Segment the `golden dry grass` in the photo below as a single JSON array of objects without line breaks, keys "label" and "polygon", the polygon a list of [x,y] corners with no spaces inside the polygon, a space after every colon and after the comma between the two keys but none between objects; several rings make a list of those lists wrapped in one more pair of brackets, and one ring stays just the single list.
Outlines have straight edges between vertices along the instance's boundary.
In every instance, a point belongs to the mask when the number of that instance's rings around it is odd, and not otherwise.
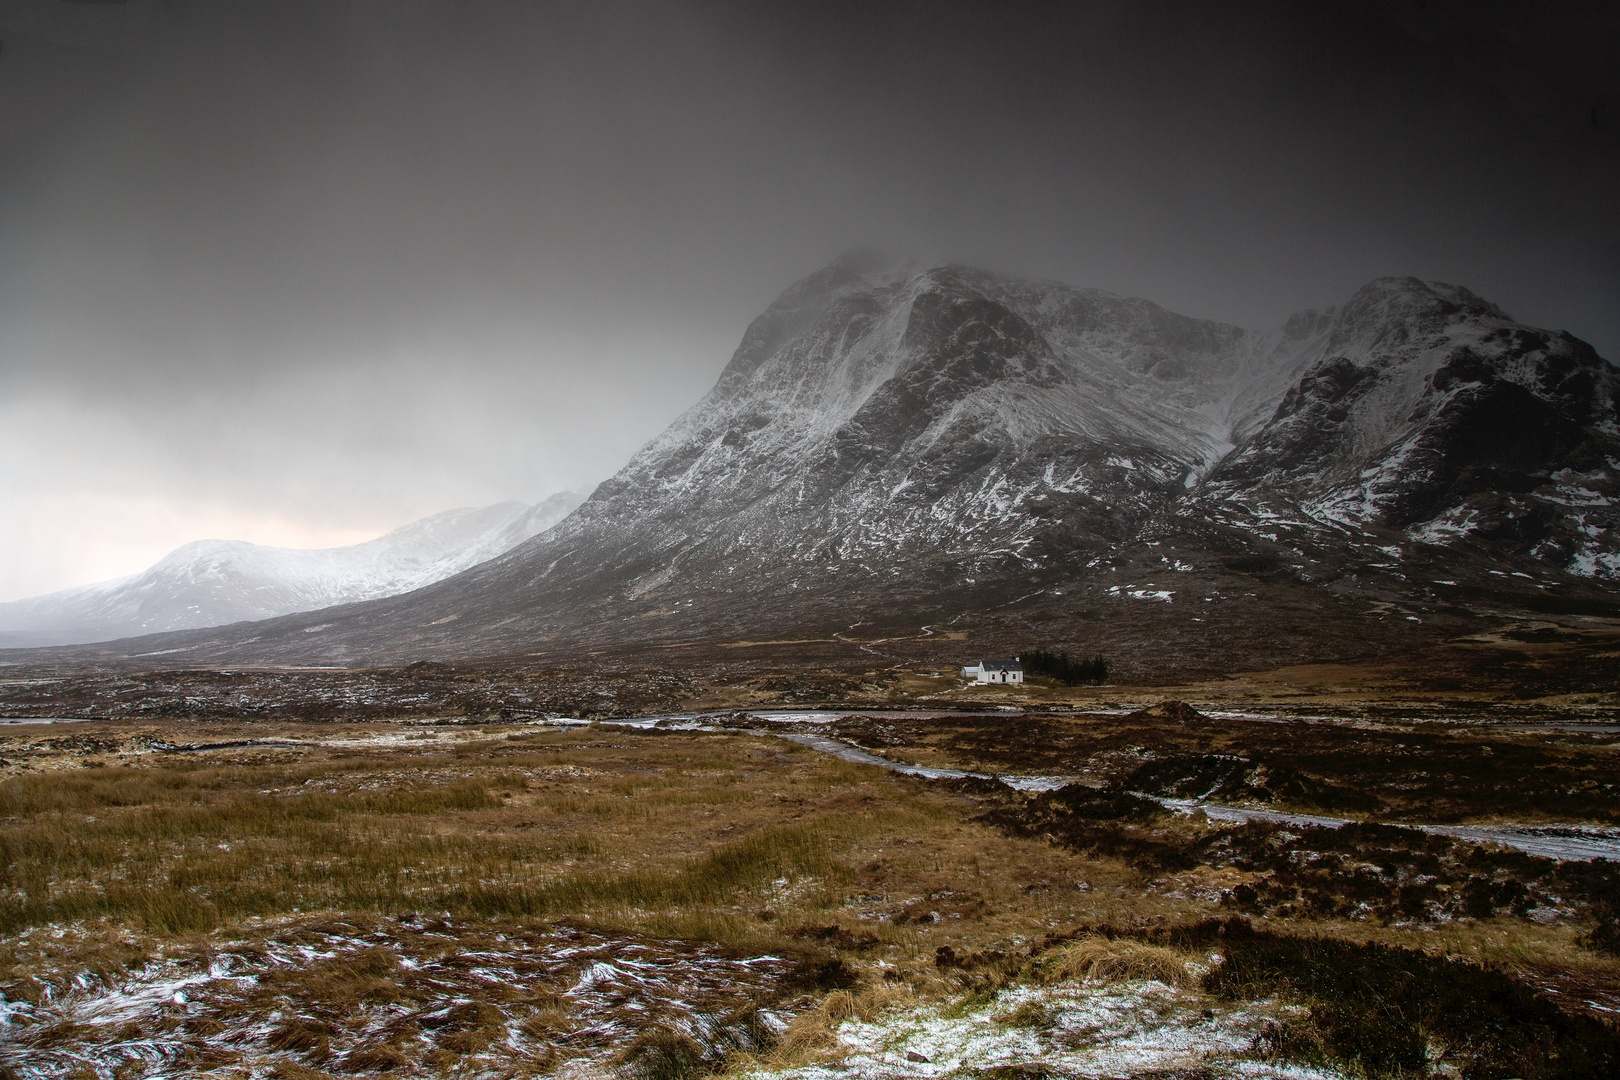
[{"label": "golden dry grass", "polygon": [[1042,955],[1032,965],[1032,973],[1044,982],[1106,983],[1123,981],[1154,980],[1176,987],[1187,987],[1195,984],[1207,968],[1201,970],[1195,957],[1170,948],[1138,942],[1089,936],[1056,948]]},{"label": "golden dry grass", "polygon": [[[1,928],[9,931],[44,923],[106,917],[173,932],[204,928],[241,917],[322,908],[345,910],[451,910],[479,916],[519,916],[571,911],[711,906],[776,878],[834,874],[832,846],[864,831],[863,822],[837,812],[801,822],[760,821],[757,828],[695,850],[634,840],[674,800],[703,815],[740,799],[737,769],[687,783],[681,790],[549,782],[555,758],[522,753],[497,743],[475,759],[464,748],[347,758],[333,755],[276,766],[222,766],[196,760],[160,761],[147,768],[90,769],[19,777],[0,785]],[[687,765],[686,755],[663,755],[662,767]]]},{"label": "golden dry grass", "polygon": [[728,1062],[728,1072],[745,1072],[760,1068],[788,1068],[838,1056],[836,1028],[848,1020],[872,1022],[891,1010],[912,1004],[918,999],[911,987],[899,984],[879,983],[854,990],[836,990],[825,996],[816,1007],[800,1013],[781,1034],[773,1048],[764,1055],[737,1055]]},{"label": "golden dry grass", "polygon": [[[732,735],[640,733],[594,728],[565,731],[494,729],[395,740],[390,744],[242,750],[190,755],[124,755],[123,764],[38,771],[0,781],[0,934],[35,926],[86,923],[128,928],[159,940],[267,918],[322,911],[388,914],[448,912],[471,919],[586,919],[657,934],[769,945],[800,923],[876,936],[871,956],[928,965],[938,944],[972,949],[1017,935],[1038,936],[1078,919],[1165,913],[1170,906],[1143,896],[1128,867],[1082,858],[963,821],[972,804],[921,784],[774,740]],[[326,732],[281,726],[274,733],[314,740]],[[193,725],[169,738],[198,738]]]},{"label": "golden dry grass", "polygon": [[[1216,901],[1229,876],[1199,868],[1150,882],[1119,860],[1078,855],[971,823],[972,802],[926,785],[771,739],[736,735],[639,733],[610,728],[539,730],[518,727],[411,731],[264,724],[249,733],[315,741],[343,735],[344,745],[222,751],[199,755],[102,754],[111,765],[84,768],[72,754],[50,768],[0,780],[0,935],[47,924],[102,923],[161,939],[267,918],[323,911],[388,914],[449,912],[466,919],[585,919],[661,935],[752,943],[766,949],[799,924],[842,929],[877,942],[854,958],[931,971],[934,950],[947,944],[964,953],[1090,923],[1119,925],[1224,913]],[[1473,959],[1526,963],[1518,943],[1533,936],[1536,957],[1574,958],[1573,929],[1484,923],[1428,936]],[[1308,932],[1407,940],[1408,932],[1378,926],[1311,924]],[[214,733],[193,724],[140,728],[141,736],[188,742]],[[87,724],[88,737],[128,741],[131,728]],[[396,735],[387,746],[364,741],[367,735]],[[118,944],[114,951],[150,951],[151,945]],[[15,970],[0,941],[0,971]],[[90,968],[111,962],[86,953]]]}]

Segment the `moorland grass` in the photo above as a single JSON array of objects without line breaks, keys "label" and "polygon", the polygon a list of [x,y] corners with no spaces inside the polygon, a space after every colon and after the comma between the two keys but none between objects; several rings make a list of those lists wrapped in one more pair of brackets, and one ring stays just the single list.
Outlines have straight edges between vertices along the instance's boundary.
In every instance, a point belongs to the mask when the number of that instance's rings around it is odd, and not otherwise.
[{"label": "moorland grass", "polygon": [[[1398,919],[1347,922],[1334,906],[1307,906],[1284,923],[1292,934],[1231,931],[1219,944],[1193,934],[1146,936],[1098,928],[1178,925],[1233,909],[1237,882],[1313,885],[1274,830],[1213,830],[1111,791],[1066,790],[1029,800],[956,782],[926,785],[766,739],[738,736],[585,731],[420,739],[403,748],[245,752],[232,761],[149,754],[131,766],[61,768],[0,781],[0,932],[7,934],[4,993],[36,976],[43,945],[70,923],[172,937],[261,917],[450,914],[489,928],[575,921],[678,939],[716,941],[747,955],[840,948],[806,993],[847,986],[804,1013],[772,1048],[753,1043],[747,1017],[721,1017],[713,1044],[651,1033],[620,1062],[627,1072],[653,1080],[745,1060],[788,1065],[828,1052],[836,1023],[902,1003],[906,995],[986,994],[1010,982],[1152,978],[1243,1000],[1283,994],[1306,1005],[1311,1020],[1270,1031],[1266,1048],[1278,1057],[1350,1063],[1369,1075],[1410,1076],[1443,1043],[1455,1060],[1517,1068],[1548,1039],[1571,1068],[1513,1075],[1566,1076],[1583,1063],[1608,1064],[1585,1021],[1566,1023],[1490,962],[1608,963],[1577,943],[1579,928],[1533,926],[1504,907],[1493,916],[1425,927],[1426,954],[1398,947],[1420,939]],[[396,992],[391,957],[378,953],[303,972],[281,989],[292,995],[380,997]],[[1384,863],[1423,869],[1448,852],[1400,831],[1364,828],[1335,833],[1325,853]],[[289,1022],[279,1038],[314,1062],[322,1030]],[[471,1022],[440,1049],[473,1054],[489,1026]],[[92,963],[115,967],[148,946],[108,941]],[[1206,979],[1188,965],[1194,948],[1227,956]],[[537,1026],[566,1028],[568,1019],[537,1000]],[[374,1048],[351,1064],[387,1069],[388,1053]],[[1559,871],[1560,890],[1603,869]],[[61,961],[83,972],[91,951]],[[1464,953],[1485,964],[1444,959],[1443,952]],[[1507,1033],[1490,1045],[1468,1032]],[[903,971],[904,986],[879,981]]]},{"label": "moorland grass", "polygon": [[413,818],[430,814],[437,825],[456,811],[483,807],[483,800],[462,788],[443,797],[420,800],[425,809],[401,822],[377,820],[403,799],[362,800],[358,807],[319,795],[279,805],[272,799],[248,796],[205,808],[158,808],[104,824],[44,821],[0,830],[6,894],[0,905],[0,927],[9,932],[31,925],[101,918],[132,920],[154,930],[202,930],[230,919],[318,908],[388,912],[448,910],[477,917],[539,916],[570,912],[715,905],[786,875],[839,876],[833,845],[859,825],[845,816],[761,829],[686,861],[639,870],[555,871],[554,863],[602,851],[601,841],[586,837],[487,840],[474,834],[436,835]]},{"label": "moorland grass", "polygon": [[[771,753],[772,772],[754,768],[759,750],[712,738],[727,754],[700,756],[691,745],[643,738],[636,750],[664,775],[624,775],[558,767],[557,747],[543,754],[526,745],[449,748],[221,768],[192,760],[158,761],[147,767],[75,769],[15,777],[0,784],[0,932],[47,924],[107,918],[166,933],[200,930],[246,917],[315,910],[454,913],[482,918],[639,913],[690,925],[696,912],[762,901],[783,882],[808,882],[829,901],[851,874],[841,852],[875,830],[926,826],[931,816],[902,798],[880,819],[869,810],[807,806],[805,801],[873,776],[846,763]],[[698,823],[723,815],[722,835],[674,840],[677,818]],[[783,761],[793,763],[794,797],[780,790]],[[717,909],[696,920],[723,926],[730,911]]]}]

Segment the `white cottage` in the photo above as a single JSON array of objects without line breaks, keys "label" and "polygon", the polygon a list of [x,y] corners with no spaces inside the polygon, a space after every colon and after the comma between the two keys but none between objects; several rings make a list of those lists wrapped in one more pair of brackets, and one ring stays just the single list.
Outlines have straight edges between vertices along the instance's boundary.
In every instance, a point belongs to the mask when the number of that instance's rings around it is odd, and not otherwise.
[{"label": "white cottage", "polygon": [[1023,671],[1020,660],[1016,657],[1009,660],[1000,659],[994,660],[989,659],[981,660],[976,666],[966,666],[962,668],[962,677],[980,684],[1014,684],[1023,682]]}]

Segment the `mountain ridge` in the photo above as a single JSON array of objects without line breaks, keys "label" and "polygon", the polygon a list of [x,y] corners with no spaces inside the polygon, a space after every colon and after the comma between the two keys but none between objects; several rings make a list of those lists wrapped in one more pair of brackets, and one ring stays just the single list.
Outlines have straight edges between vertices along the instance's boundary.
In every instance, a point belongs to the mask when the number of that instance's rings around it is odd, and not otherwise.
[{"label": "mountain ridge", "polygon": [[940,649],[944,626],[994,644],[1033,640],[1138,653],[1137,663],[1203,670],[1363,653],[1550,606],[1608,611],[1619,566],[1615,525],[1620,456],[1615,368],[1576,338],[1524,326],[1464,288],[1406,278],[1377,278],[1336,308],[1300,313],[1265,334],[1172,313],[1151,302],[1050,282],[1023,282],[963,267],[892,268],[853,258],[798,281],[752,323],[713,388],[553,529],[468,572],[400,597],[209,637],[174,638],[192,659],[258,657],[357,663],[782,639],[914,641]]}]

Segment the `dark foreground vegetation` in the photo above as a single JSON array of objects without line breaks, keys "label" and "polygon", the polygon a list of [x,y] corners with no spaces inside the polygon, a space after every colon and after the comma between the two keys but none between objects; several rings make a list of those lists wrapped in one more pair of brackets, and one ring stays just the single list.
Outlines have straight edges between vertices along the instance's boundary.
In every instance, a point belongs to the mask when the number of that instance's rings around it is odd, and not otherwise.
[{"label": "dark foreground vegetation", "polygon": [[1072,941],[1087,942],[1093,955],[1108,956],[1099,939],[1124,945],[1115,955],[1127,965],[1133,959],[1128,943],[1143,942],[1189,955],[1220,956],[1220,963],[1199,980],[1199,987],[1221,1002],[1250,1003],[1283,999],[1297,1008],[1290,1016],[1267,1023],[1256,1038],[1256,1050],[1267,1060],[1346,1070],[1358,1076],[1404,1080],[1441,1076],[1535,1080],[1573,1080],[1620,1075],[1620,1029],[1593,1016],[1565,1012],[1500,965],[1479,964],[1396,945],[1265,929],[1243,918],[1223,918],[1146,928],[1104,923],[1083,926],[1011,955],[941,958],[962,985],[982,992],[1034,967]]},{"label": "dark foreground vegetation", "polygon": [[1075,785],[1027,798],[1007,789],[981,819],[1017,835],[1047,838],[1075,851],[1120,858],[1151,873],[1181,872],[1201,866],[1233,869],[1244,876],[1224,894],[1222,903],[1239,911],[1276,918],[1335,918],[1431,926],[1460,919],[1525,918],[1534,913],[1568,912],[1591,922],[1590,944],[1608,952],[1615,937],[1615,900],[1620,897],[1620,863],[1559,861],[1394,826],[1355,823],[1336,828],[1255,823],[1221,826],[1189,824],[1185,817],[1121,787],[1101,790]]},{"label": "dark foreground vegetation", "polygon": [[1245,920],[1224,920],[1157,932],[1152,938],[1184,948],[1216,948],[1225,961],[1205,979],[1205,987],[1223,999],[1254,1000],[1282,993],[1307,1006],[1307,1018],[1276,1023],[1261,1038],[1276,1057],[1316,1065],[1350,1064],[1375,1077],[1427,1077],[1448,1064],[1466,1077],[1518,1077],[1528,1080],[1620,1076],[1620,1032],[1594,1018],[1567,1014],[1500,970],[1403,948],[1257,930]]}]

